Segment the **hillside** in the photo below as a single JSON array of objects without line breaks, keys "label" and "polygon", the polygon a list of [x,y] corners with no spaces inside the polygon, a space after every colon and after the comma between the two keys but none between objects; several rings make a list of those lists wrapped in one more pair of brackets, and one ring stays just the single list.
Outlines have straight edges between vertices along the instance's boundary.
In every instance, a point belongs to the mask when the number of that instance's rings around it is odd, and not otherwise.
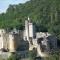
[{"label": "hillside", "polygon": [[4,13],[0,14],[0,28],[11,29],[9,28],[14,28],[14,27],[18,29],[23,29],[24,24],[24,20],[26,20],[29,15],[31,19],[36,26],[37,30],[37,31],[41,31],[44,32],[42,31],[46,32],[47,31],[57,36],[58,39],[60,39],[60,27],[59,29],[60,25],[60,0],[31,0],[23,4],[14,5],[10,5],[6,12],[7,13]]}]

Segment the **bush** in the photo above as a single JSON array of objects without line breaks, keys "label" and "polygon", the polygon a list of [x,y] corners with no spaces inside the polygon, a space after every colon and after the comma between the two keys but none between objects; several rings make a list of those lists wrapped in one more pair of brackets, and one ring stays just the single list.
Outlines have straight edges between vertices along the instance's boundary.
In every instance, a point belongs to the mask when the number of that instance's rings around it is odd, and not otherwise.
[{"label": "bush", "polygon": [[20,60],[20,56],[16,54],[12,54],[7,60]]},{"label": "bush", "polygon": [[7,60],[16,60],[16,56],[12,54]]},{"label": "bush", "polygon": [[29,54],[29,60],[35,60],[36,54],[36,50],[32,50],[34,51],[30,51]]}]

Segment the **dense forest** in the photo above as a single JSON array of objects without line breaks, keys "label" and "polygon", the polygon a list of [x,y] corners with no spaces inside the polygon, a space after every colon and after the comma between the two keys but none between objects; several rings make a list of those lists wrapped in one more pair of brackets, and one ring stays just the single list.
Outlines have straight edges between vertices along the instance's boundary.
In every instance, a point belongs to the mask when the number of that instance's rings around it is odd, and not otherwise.
[{"label": "dense forest", "polygon": [[10,29],[11,28],[23,29],[24,25],[24,21],[26,20],[28,16],[30,17],[32,21],[35,25],[37,29],[37,31],[48,32],[49,32],[57,36],[57,37],[60,41],[60,0],[31,0],[29,1],[25,2],[27,3],[21,4],[21,3],[17,5],[9,5],[8,9],[7,9],[6,13],[4,13],[0,14],[0,28]]}]

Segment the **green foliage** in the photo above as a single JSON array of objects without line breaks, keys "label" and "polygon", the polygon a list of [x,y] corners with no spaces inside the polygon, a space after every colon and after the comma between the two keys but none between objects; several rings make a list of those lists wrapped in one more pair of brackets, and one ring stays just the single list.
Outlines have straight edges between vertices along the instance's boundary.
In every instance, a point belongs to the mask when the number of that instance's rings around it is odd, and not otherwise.
[{"label": "green foliage", "polygon": [[20,60],[21,59],[20,55],[14,54],[13,54],[10,56],[9,57],[7,60]]},{"label": "green foliage", "polygon": [[54,52],[56,51],[52,52],[48,55],[50,56],[43,59],[45,60],[60,60],[60,51],[58,51]]},{"label": "green foliage", "polygon": [[29,60],[35,60],[35,58],[37,54],[35,53],[37,53],[35,49],[34,50],[29,52]]},{"label": "green foliage", "polygon": [[60,27],[59,29],[60,25],[60,0],[31,0],[23,4],[14,5],[10,5],[6,12],[7,13],[4,13],[0,14],[0,28],[6,28],[4,29],[9,28],[15,28],[13,27],[17,28],[16,27],[19,29],[23,29],[24,23],[25,20],[27,16],[30,16],[33,22],[34,23],[35,23],[38,28],[37,31],[47,32],[45,31],[51,32],[51,33],[56,35],[59,40],[60,40]]},{"label": "green foliage", "polygon": [[16,60],[16,56],[15,55],[11,55],[7,60]]}]

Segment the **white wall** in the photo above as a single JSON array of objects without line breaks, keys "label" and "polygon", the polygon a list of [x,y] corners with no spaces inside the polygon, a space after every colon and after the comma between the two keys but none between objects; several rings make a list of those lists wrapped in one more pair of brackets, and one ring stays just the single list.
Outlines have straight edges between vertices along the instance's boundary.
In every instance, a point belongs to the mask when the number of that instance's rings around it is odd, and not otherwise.
[{"label": "white wall", "polygon": [[26,37],[29,42],[29,34],[28,29],[29,31],[28,21],[25,21],[25,39]]},{"label": "white wall", "polygon": [[29,37],[32,37],[33,39],[33,24],[31,23],[29,23]]},{"label": "white wall", "polygon": [[10,34],[9,35],[9,50],[10,52],[14,52],[15,51],[14,42],[14,36]]},{"label": "white wall", "polygon": [[4,36],[3,35],[5,34],[5,30],[4,29],[0,29],[0,49],[3,48],[4,48]]}]

